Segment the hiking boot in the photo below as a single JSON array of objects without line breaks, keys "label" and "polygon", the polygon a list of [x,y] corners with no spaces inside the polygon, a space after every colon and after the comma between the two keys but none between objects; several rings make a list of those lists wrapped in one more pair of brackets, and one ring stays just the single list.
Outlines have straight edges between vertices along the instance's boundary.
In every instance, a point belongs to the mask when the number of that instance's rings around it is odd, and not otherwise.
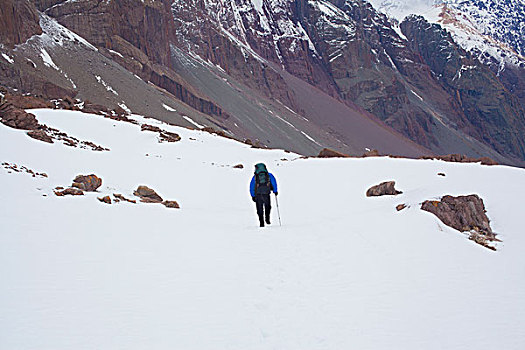
[{"label": "hiking boot", "polygon": [[270,218],[268,215],[266,218],[266,224],[270,225],[268,224],[272,223],[270,222]]}]

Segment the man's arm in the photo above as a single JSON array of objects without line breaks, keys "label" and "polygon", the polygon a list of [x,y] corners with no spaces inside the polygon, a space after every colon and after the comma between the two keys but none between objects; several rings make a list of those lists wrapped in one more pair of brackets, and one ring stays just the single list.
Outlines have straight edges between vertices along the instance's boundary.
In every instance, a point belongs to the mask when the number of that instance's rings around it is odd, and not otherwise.
[{"label": "man's arm", "polygon": [[255,197],[255,176],[253,176],[251,181],[250,184],[250,191],[251,197]]},{"label": "man's arm", "polygon": [[270,179],[271,184],[273,189],[273,191],[277,196],[278,191],[277,184],[275,177],[274,178],[273,174],[269,173]]}]

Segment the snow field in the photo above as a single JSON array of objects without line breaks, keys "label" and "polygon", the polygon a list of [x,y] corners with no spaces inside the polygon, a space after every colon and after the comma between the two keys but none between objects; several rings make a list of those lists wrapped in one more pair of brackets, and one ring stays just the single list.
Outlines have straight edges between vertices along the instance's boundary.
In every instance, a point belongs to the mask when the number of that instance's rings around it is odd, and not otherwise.
[{"label": "snow field", "polygon": [[[10,173],[0,167],[0,279],[0,349],[147,349],[471,349],[521,349],[525,345],[524,244],[522,222],[525,170],[515,168],[387,158],[345,159],[299,159],[298,155],[276,150],[260,150],[206,133],[166,125],[136,115],[134,119],[181,134],[182,142],[158,143],[156,133],[140,131],[140,126],[73,111],[33,110],[40,122],[112,150],[105,153],[40,142],[27,137],[24,132],[0,125],[0,161],[22,165],[50,176],[36,179],[25,173]],[[475,193],[483,197],[493,229],[504,242],[496,253],[475,244],[419,208],[422,200]],[[278,180],[280,209],[283,226],[279,226],[273,197],[272,225],[260,230],[248,190],[254,164],[263,161]],[[106,206],[95,197],[119,192],[128,198],[141,183],[154,189],[165,199],[178,200],[181,210],[168,209],[160,205],[119,203]],[[55,197],[53,187],[70,185],[75,175],[95,173],[104,181],[98,192],[79,197]],[[368,187],[392,179],[404,194],[394,197],[365,198]],[[411,207],[396,213],[395,205],[405,203]],[[231,168],[240,162],[246,167],[242,170]]]}]

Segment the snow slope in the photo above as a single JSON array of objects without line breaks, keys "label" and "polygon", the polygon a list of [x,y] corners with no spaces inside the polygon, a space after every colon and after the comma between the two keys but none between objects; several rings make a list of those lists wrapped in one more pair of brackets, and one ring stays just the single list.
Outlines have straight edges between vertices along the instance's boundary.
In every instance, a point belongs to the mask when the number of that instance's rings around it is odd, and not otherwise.
[{"label": "snow slope", "polygon": [[[47,178],[0,169],[0,280],[0,349],[485,349],[523,349],[525,345],[525,262],[522,224],[525,170],[516,168],[385,158],[349,159],[301,159],[296,155],[277,150],[261,150],[207,133],[169,126],[137,116],[133,118],[182,135],[179,143],[158,143],[156,134],[132,124],[69,111],[34,110],[40,122],[110,149],[106,153],[40,142],[0,124],[0,160],[49,174]],[[475,244],[418,207],[422,201],[448,194],[456,195],[477,193],[484,199],[493,229],[504,242],[496,253]],[[280,185],[279,202],[283,226],[279,227],[275,207],[272,214],[273,226],[258,229],[255,209],[247,191],[254,163],[265,161]],[[141,183],[150,186],[166,199],[178,200],[182,209],[168,209],[160,205],[121,203],[106,205],[95,197],[120,192],[128,198]],[[79,174],[95,173],[104,179],[99,192],[79,197],[56,197],[51,189],[69,184]],[[393,178],[404,193],[396,197],[365,198],[365,190],[372,185]],[[411,207],[397,213],[394,206],[405,202]],[[239,163],[245,164],[242,170],[231,167]]]}]

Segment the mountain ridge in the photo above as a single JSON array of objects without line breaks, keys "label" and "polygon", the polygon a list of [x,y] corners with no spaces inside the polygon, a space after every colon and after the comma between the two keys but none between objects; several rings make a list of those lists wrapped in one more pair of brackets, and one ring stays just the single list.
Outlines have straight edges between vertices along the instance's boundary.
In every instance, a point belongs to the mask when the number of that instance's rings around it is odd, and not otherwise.
[{"label": "mountain ridge", "polygon": [[[478,120],[474,118],[482,107],[474,105],[474,110],[465,108],[457,92],[444,85],[436,71],[410,44],[409,40],[389,18],[377,12],[366,2],[358,0],[314,0],[264,1],[238,0],[224,3],[208,0],[145,2],[133,0],[114,0],[94,7],[91,0],[68,2],[56,1],[35,1],[39,9],[54,17],[95,44],[99,52],[140,78],[200,112],[216,127],[241,138],[257,139],[258,130],[268,128],[271,108],[248,112],[220,96],[221,91],[244,91],[242,101],[256,98],[258,104],[268,106],[281,104],[279,115],[291,124],[311,119],[317,122],[301,126],[302,132],[277,119],[279,125],[274,132],[259,138],[258,142],[271,147],[278,145],[300,151],[306,134],[316,134],[305,152],[310,153],[321,144],[353,154],[374,146],[378,138],[369,136],[372,142],[359,141],[358,146],[348,146],[359,132],[352,128],[351,117],[343,130],[337,118],[329,113],[320,118],[301,106],[305,99],[299,95],[302,88],[288,79],[292,76],[317,89],[312,98],[345,105],[346,112],[384,124],[436,154],[463,153],[475,157],[487,155],[504,163],[519,164],[525,157],[525,150],[510,139],[494,137],[484,131],[502,110],[510,122],[503,125],[508,135],[523,133],[519,104],[511,101],[505,107]],[[504,70],[489,82],[496,92],[501,81],[511,94],[506,96],[511,99],[522,98],[522,80],[512,81],[510,71]],[[197,79],[181,61],[191,61],[208,72],[209,80]],[[150,103],[144,101],[141,108],[143,114]],[[181,115],[175,123],[186,124]],[[382,153],[391,153],[388,146],[383,147]],[[207,86],[216,78],[224,81]],[[199,124],[203,124],[202,116],[195,116]],[[127,105],[138,103],[126,101]]]}]

